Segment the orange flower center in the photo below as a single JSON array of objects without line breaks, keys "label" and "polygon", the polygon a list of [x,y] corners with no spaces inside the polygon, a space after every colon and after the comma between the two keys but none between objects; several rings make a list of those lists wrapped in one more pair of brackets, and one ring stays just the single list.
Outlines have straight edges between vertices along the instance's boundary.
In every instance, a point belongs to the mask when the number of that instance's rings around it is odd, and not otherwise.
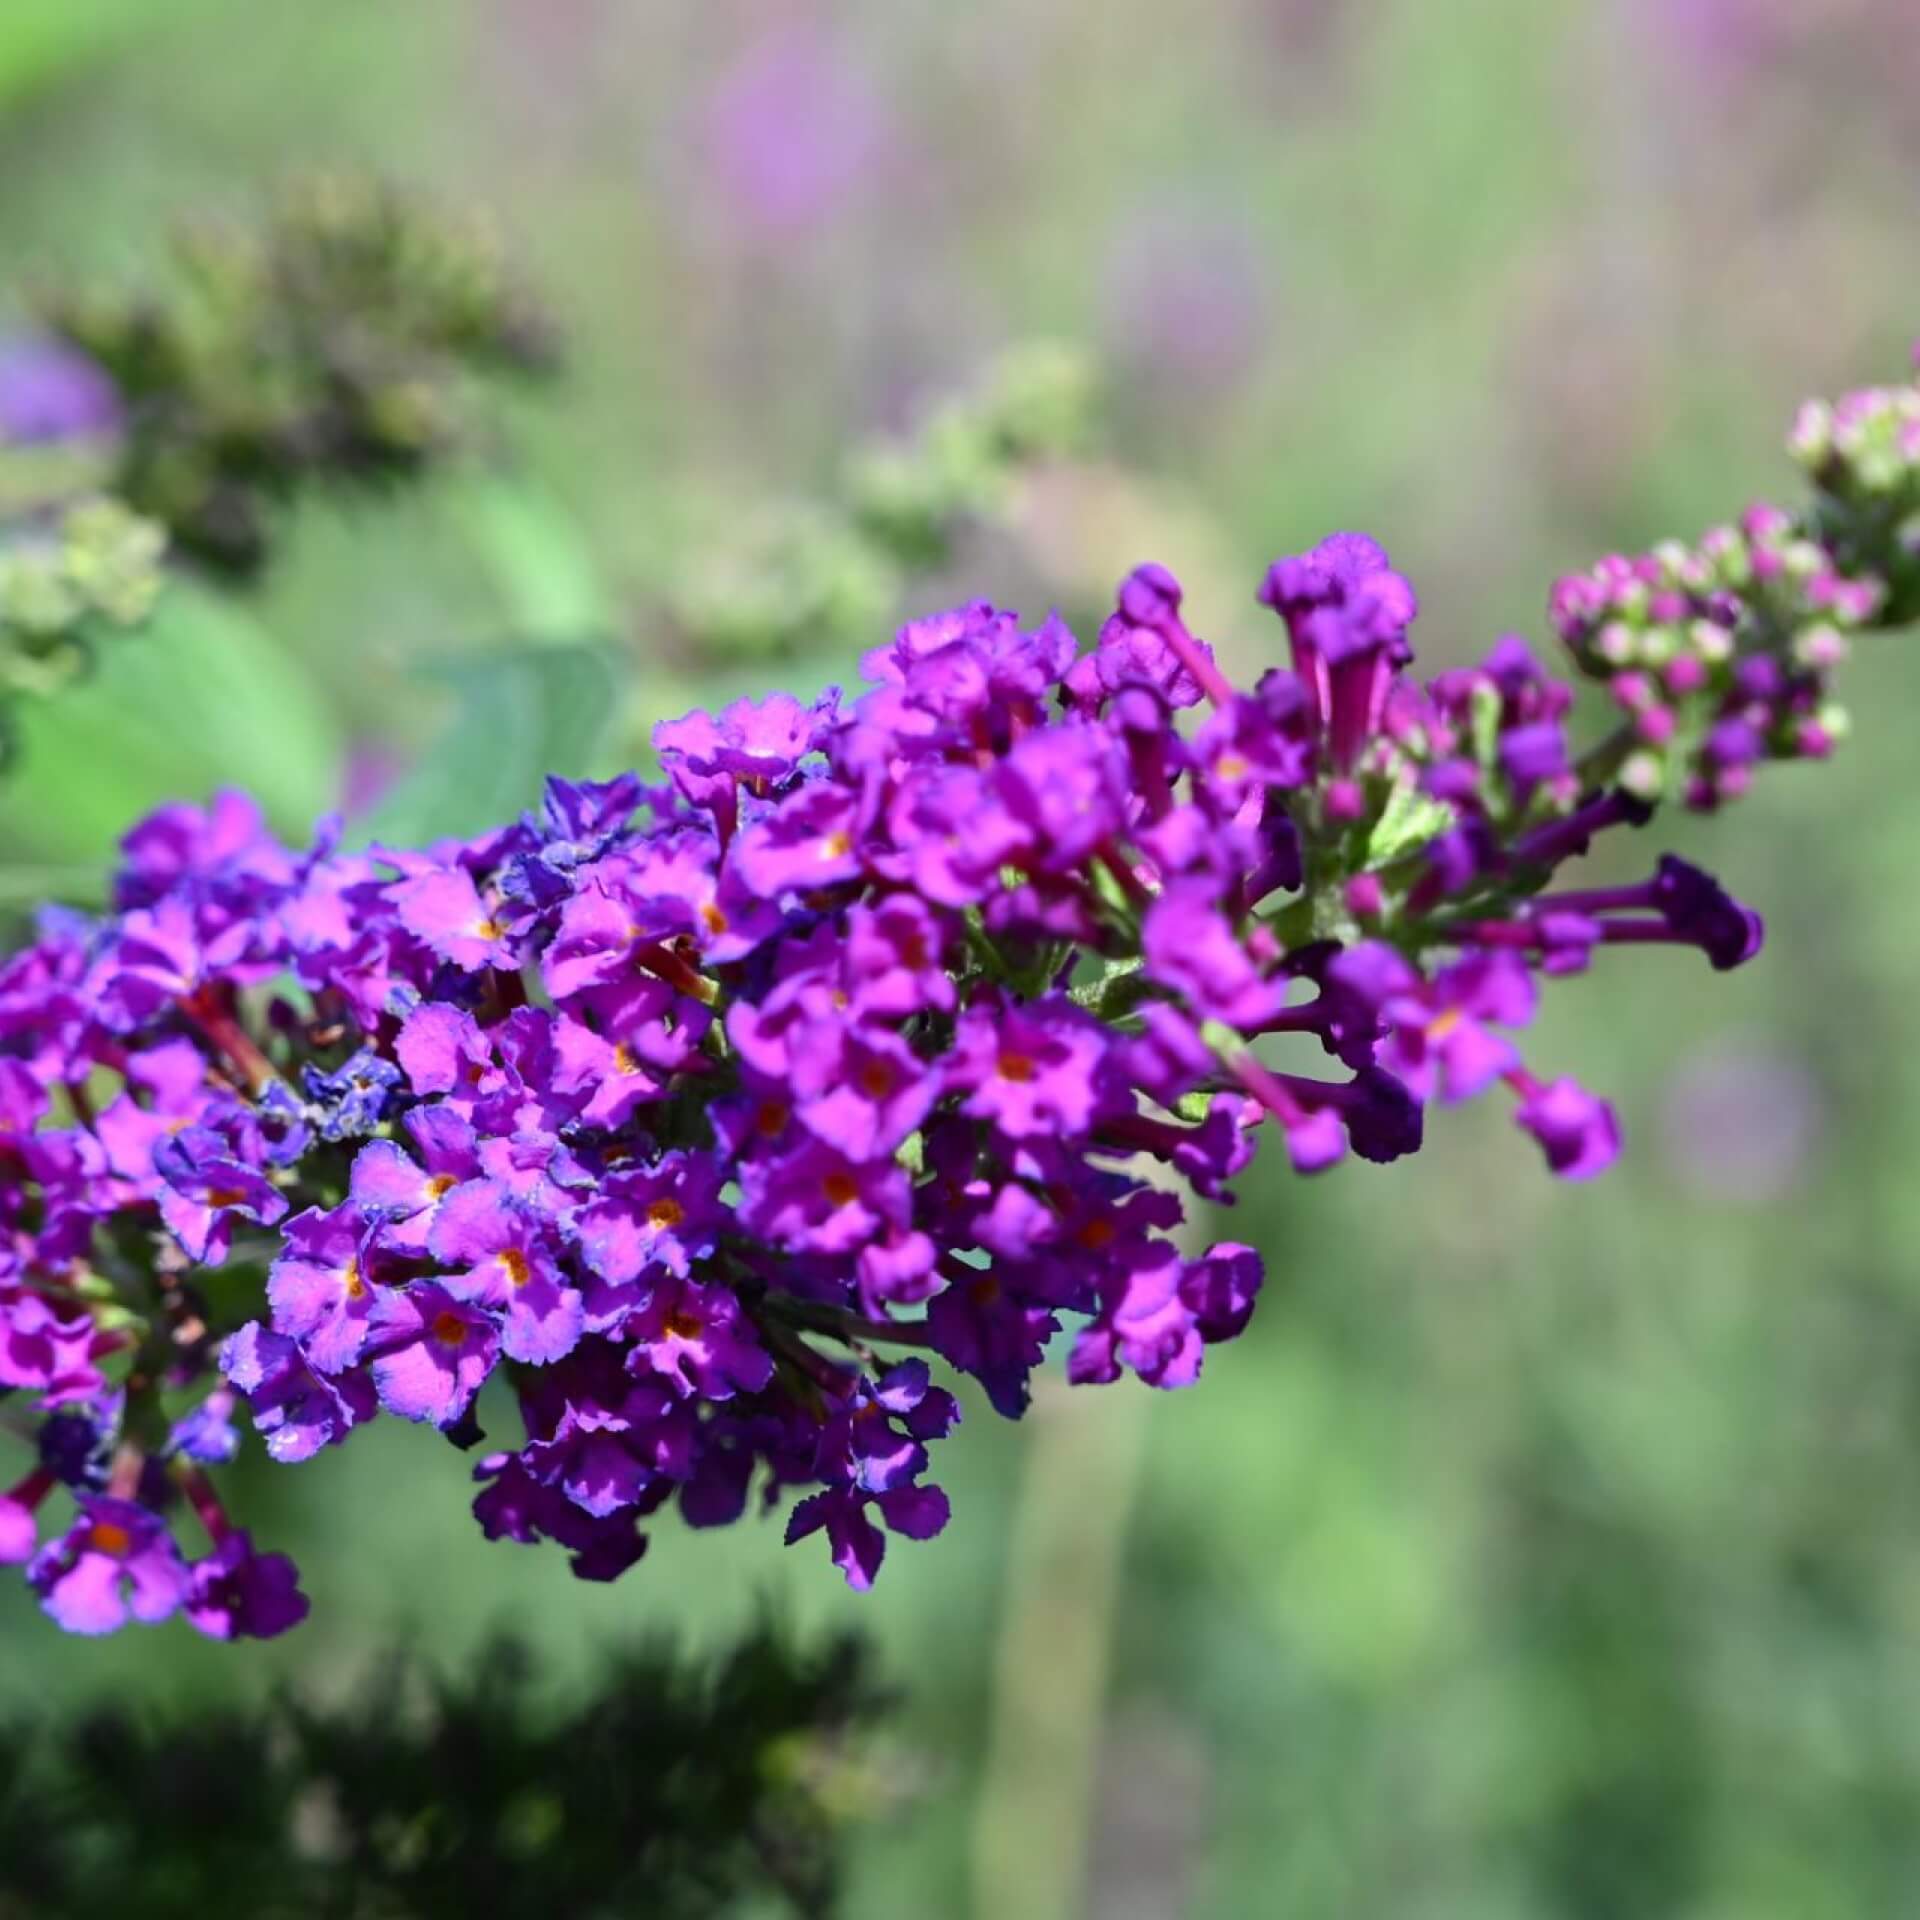
[{"label": "orange flower center", "polygon": [[703,1322],[682,1306],[669,1312],[664,1321],[664,1332],[676,1338],[689,1341],[698,1339],[704,1331]]},{"label": "orange flower center", "polygon": [[116,1558],[123,1558],[129,1554],[134,1544],[132,1533],[126,1528],[113,1522],[97,1521],[90,1527],[87,1544],[90,1550],[109,1555]]},{"label": "orange flower center", "polygon": [[530,1278],[530,1268],[526,1255],[517,1248],[509,1248],[502,1251],[499,1256],[500,1263],[512,1285],[517,1288],[526,1287]]},{"label": "orange flower center", "polygon": [[717,936],[728,930],[729,922],[723,911],[714,902],[710,901],[703,904],[699,910],[699,918],[709,933]]},{"label": "orange flower center", "polygon": [[1014,1051],[1000,1053],[997,1064],[1000,1077],[1013,1083],[1026,1083],[1032,1081],[1036,1064],[1030,1056]]},{"label": "orange flower center", "polygon": [[858,1074],[858,1082],[862,1092],[872,1099],[884,1099],[894,1088],[894,1073],[891,1064],[882,1060],[873,1060],[864,1065]]},{"label": "orange flower center", "polygon": [[209,1189],[206,1204],[211,1208],[227,1208],[241,1205],[246,1202],[247,1195],[244,1189],[231,1187]]},{"label": "orange flower center", "polygon": [[362,1300],[366,1295],[367,1289],[362,1276],[357,1258],[350,1258],[343,1269],[342,1278],[343,1289],[347,1298],[354,1301]]},{"label": "orange flower center", "polygon": [[442,1311],[431,1324],[430,1330],[434,1339],[449,1349],[458,1349],[466,1344],[468,1329],[466,1321],[451,1311]]},{"label": "orange flower center", "polygon": [[648,1222],[654,1229],[669,1229],[682,1223],[686,1216],[683,1206],[671,1196],[661,1196],[649,1205],[646,1216]]},{"label": "orange flower center", "polygon": [[826,1176],[822,1188],[826,1198],[836,1208],[846,1207],[858,1197],[858,1184],[851,1174],[844,1171],[836,1171]]},{"label": "orange flower center", "polygon": [[457,1184],[455,1176],[443,1174],[434,1176],[427,1182],[427,1191],[430,1198],[437,1201]]},{"label": "orange flower center", "polygon": [[843,858],[850,853],[852,844],[850,836],[843,830],[837,830],[821,839],[822,861]]}]

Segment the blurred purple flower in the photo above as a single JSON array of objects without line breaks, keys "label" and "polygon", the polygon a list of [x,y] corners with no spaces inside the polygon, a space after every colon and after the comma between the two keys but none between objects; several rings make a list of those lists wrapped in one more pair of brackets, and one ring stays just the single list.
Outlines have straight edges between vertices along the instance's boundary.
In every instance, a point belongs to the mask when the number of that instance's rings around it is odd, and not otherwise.
[{"label": "blurred purple flower", "polygon": [[885,107],[843,36],[800,21],[758,37],[724,70],[705,104],[695,143],[704,172],[742,228],[778,244],[830,221],[877,176],[890,133]]},{"label": "blurred purple flower", "polygon": [[1825,1122],[1818,1087],[1803,1063],[1778,1054],[1728,1047],[1700,1050],[1683,1062],[1668,1087],[1660,1121],[1670,1162],[1694,1186],[1734,1200],[1760,1204],[1793,1189],[1816,1148]]},{"label": "blurred purple flower", "polygon": [[122,413],[116,386],[93,360],[59,340],[28,335],[0,343],[0,440],[18,444],[49,443],[108,434],[118,429]]},{"label": "blurred purple flower", "polygon": [[1105,279],[1109,339],[1116,357],[1141,375],[1224,388],[1248,372],[1259,355],[1269,316],[1269,282],[1255,235],[1230,209],[1203,201],[1166,202],[1135,209],[1125,218],[1111,240]]}]

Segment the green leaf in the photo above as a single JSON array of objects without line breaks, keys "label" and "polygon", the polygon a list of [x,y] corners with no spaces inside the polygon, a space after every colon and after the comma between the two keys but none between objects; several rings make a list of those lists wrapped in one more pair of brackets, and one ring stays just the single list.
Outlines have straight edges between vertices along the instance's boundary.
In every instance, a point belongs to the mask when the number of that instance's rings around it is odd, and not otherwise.
[{"label": "green leaf", "polygon": [[452,507],[478,559],[488,571],[518,633],[530,644],[558,640],[573,643],[582,635],[607,631],[612,624],[613,601],[584,533],[559,498],[529,478],[491,474],[469,478],[448,492]]},{"label": "green leaf", "polygon": [[604,772],[608,743],[621,719],[626,687],[612,655],[596,646],[533,646],[446,662],[434,672],[457,693],[457,711],[445,733],[419,765],[398,784],[361,828],[358,839],[417,846],[445,836],[469,836],[510,819],[536,802],[549,773],[578,778]]},{"label": "green leaf", "polygon": [[153,24],[148,0],[7,0],[0,12],[0,106],[7,106],[58,80]]},{"label": "green leaf", "polygon": [[148,625],[102,644],[95,669],[84,681],[46,698],[20,704],[17,714],[19,746],[11,777],[0,793],[0,840],[12,854],[53,862],[107,862],[120,836],[140,815],[171,799],[201,800],[223,785],[252,791],[280,831],[301,836],[338,795],[343,750],[335,721],[300,664],[242,610],[184,580],[173,581]]},{"label": "green leaf", "polygon": [[1428,842],[1452,822],[1452,810],[1442,802],[1421,793],[1415,785],[1405,781],[1395,786],[1386,806],[1369,834],[1364,865],[1367,869],[1382,866]]}]

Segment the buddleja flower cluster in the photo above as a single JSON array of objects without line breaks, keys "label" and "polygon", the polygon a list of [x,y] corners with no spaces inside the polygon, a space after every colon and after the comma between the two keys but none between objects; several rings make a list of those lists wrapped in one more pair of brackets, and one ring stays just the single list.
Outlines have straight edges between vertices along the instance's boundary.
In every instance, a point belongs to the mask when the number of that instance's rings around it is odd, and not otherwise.
[{"label": "buddleja flower cluster", "polygon": [[[1371,539],[1342,533],[1273,566],[1260,590],[1291,656],[1247,689],[1229,685],[1163,568],[1135,571],[1090,649],[1054,617],[1033,628],[981,602],[912,624],[866,658],[858,697],[774,698],[661,726],[662,784],[551,782],[540,811],[462,845],[286,849],[241,797],[160,812],[130,834],[108,917],[55,912],[0,979],[0,1381],[31,1409],[38,1460],[0,1504],[0,1542],[60,1623],[87,1632],[179,1612],[211,1635],[272,1634],[304,1613],[292,1568],[230,1521],[211,1481],[249,1419],[276,1460],[305,1461],[385,1413],[481,1447],[480,1395],[518,1402],[518,1439],[478,1453],[476,1515],[491,1538],[557,1542],[588,1579],[622,1573],[664,1505],[704,1528],[793,1495],[787,1538],[821,1534],[851,1584],[871,1582],[890,1532],[921,1540],[949,1518],[928,1458],[959,1412],[920,1354],[938,1357],[1012,1417],[1057,1336],[1072,1380],[1182,1386],[1249,1321],[1262,1273],[1250,1246],[1183,1239],[1189,1196],[1224,1203],[1266,1125],[1300,1172],[1412,1153],[1428,1106],[1496,1096],[1557,1175],[1596,1175],[1620,1144],[1607,1102],[1520,1052],[1542,978],[1584,971],[1612,947],[1691,946],[1722,970],[1755,954],[1762,924],[1705,873],[1667,854],[1632,886],[1564,885],[1559,870],[1672,792],[1702,807],[1731,799],[1763,758],[1823,756],[1839,733],[1825,682],[1849,632],[1906,615],[1920,546],[1920,391],[1859,395],[1800,431],[1819,499],[1561,583],[1552,608],[1577,665],[1605,682],[1624,724],[1583,758],[1566,737],[1574,694],[1509,637],[1476,669],[1411,676],[1415,594]],[[62,1484],[73,1518],[41,1519]]]}]

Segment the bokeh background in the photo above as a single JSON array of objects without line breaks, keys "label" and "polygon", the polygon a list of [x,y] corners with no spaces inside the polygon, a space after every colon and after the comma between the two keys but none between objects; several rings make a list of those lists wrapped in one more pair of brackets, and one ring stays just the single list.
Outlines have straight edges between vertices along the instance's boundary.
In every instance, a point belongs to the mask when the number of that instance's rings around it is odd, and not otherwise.
[{"label": "bokeh background", "polygon": [[[57,727],[33,730],[0,812],[0,900],[86,895],[119,823],[167,792],[253,782],[291,828],[422,751],[446,718],[445,665],[572,622],[605,633],[632,672],[626,725],[741,687],[847,676],[851,660],[710,656],[668,617],[693,553],[731,553],[827,493],[850,447],[911,424],[1015,343],[1063,341],[1099,376],[1086,452],[1042,467],[907,612],[968,592],[1088,620],[1135,559],[1181,572],[1197,627],[1249,664],[1276,648],[1250,590],[1267,560],[1341,525],[1373,530],[1421,589],[1423,658],[1451,665],[1506,628],[1541,635],[1549,579],[1607,549],[1693,531],[1794,480],[1777,447],[1798,396],[1896,374],[1915,330],[1920,13],[1903,0],[984,0],[957,7],[717,0],[8,1],[0,11],[0,301],[40,272],[140,275],[183,209],[235,209],[289,170],[351,162],[458,201],[484,201],[569,339],[564,375],[510,412],[476,468],[373,511],[303,506],[262,589],[239,602],[193,601],[114,649]],[[485,1544],[465,1514],[467,1461],[420,1432],[376,1430],[297,1473],[253,1465],[240,1503],[305,1565],[313,1624],[261,1652],[206,1647],[179,1624],[100,1647],[62,1642],[10,1584],[0,1595],[0,1701],[246,1693],[291,1675],[335,1685],[400,1632],[451,1658],[502,1622],[537,1640],[577,1687],[620,1636],[661,1623],[722,1637],[770,1593],[801,1623],[857,1619],[877,1636],[908,1697],[856,1845],[849,1914],[1010,1919],[1393,1915],[1404,1920],[1860,1920],[1920,1904],[1920,1023],[1916,663],[1892,642],[1853,668],[1854,739],[1830,769],[1779,769],[1732,818],[1680,829],[1682,845],[1769,913],[1765,959],[1725,979],[1688,954],[1643,954],[1556,991],[1532,1052],[1618,1096],[1631,1152],[1592,1189],[1553,1189],[1495,1104],[1443,1118],[1416,1164],[1301,1183],[1263,1166],[1230,1229],[1268,1252],[1270,1297],[1196,1393],[1053,1392],[1017,1430],[976,1403],[942,1464],[957,1518],[937,1544],[897,1547],[873,1596],[848,1595],[814,1545],[783,1554],[774,1525],[659,1537],[646,1564],[610,1591],[571,1582],[561,1556]]]}]

